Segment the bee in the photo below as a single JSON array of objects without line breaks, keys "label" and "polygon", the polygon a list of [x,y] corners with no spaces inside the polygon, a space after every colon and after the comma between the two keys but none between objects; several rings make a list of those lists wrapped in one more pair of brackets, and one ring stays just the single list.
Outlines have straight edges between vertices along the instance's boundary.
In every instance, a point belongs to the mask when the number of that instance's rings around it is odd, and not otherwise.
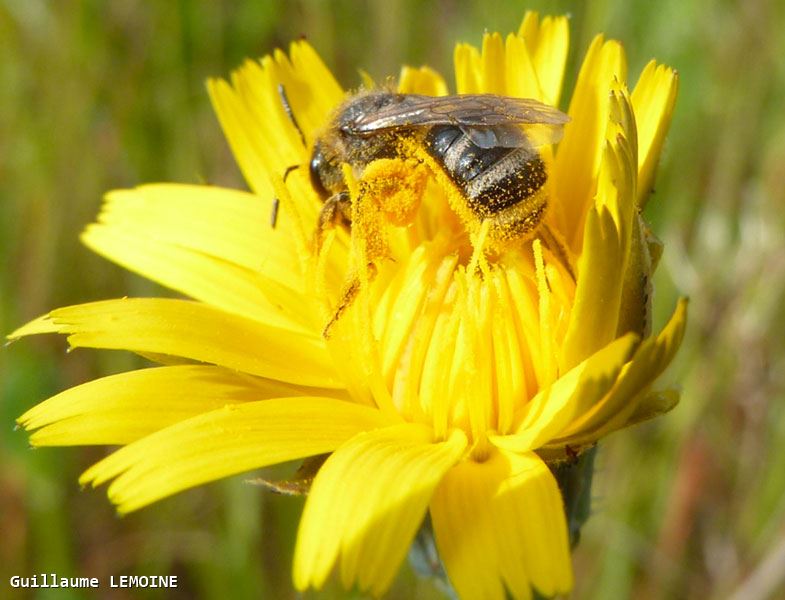
[{"label": "bee", "polygon": [[309,165],[311,184],[325,202],[320,214],[317,234],[334,225],[352,226],[352,202],[344,176],[342,164],[349,164],[360,177],[369,164],[380,159],[410,158],[422,152],[431,171],[459,192],[460,206],[452,206],[471,231],[488,220],[490,239],[495,241],[522,239],[533,236],[544,217],[548,200],[544,188],[547,178],[546,166],[537,148],[559,140],[569,117],[557,109],[536,100],[487,94],[471,94],[436,97],[379,90],[362,93],[350,98],[339,107],[325,131],[315,141]]}]

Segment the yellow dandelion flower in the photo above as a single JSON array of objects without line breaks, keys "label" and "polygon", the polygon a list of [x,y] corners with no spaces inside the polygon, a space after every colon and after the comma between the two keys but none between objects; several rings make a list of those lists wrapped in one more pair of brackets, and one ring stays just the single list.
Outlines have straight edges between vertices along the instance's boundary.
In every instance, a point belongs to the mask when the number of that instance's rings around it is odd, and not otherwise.
[{"label": "yellow dandelion flower", "polygon": [[[297,588],[320,587],[334,570],[345,585],[380,594],[388,588],[426,514],[430,515],[436,544],[453,588],[463,598],[524,598],[568,592],[572,583],[565,507],[552,468],[572,461],[607,433],[669,410],[678,399],[674,390],[652,391],[652,383],[673,358],[685,331],[686,301],[681,301],[661,333],[650,335],[650,282],[661,248],[640,217],[675,102],[676,72],[651,62],[629,93],[623,47],[598,35],[583,60],[560,143],[529,151],[526,164],[537,180],[538,198],[507,222],[466,208],[467,186],[408,137],[393,154],[368,150],[373,134],[360,143],[370,157],[360,170],[341,164],[341,155],[325,155],[341,193],[325,216],[323,181],[309,171],[316,143],[324,139],[346,94],[306,41],[240,67],[229,81],[210,81],[208,92],[251,192],[192,185],[159,184],[108,193],[100,218],[83,233],[83,241],[98,253],[191,299],[127,298],[60,308],[16,330],[9,338],[51,332],[67,334],[70,346],[131,350],[163,365],[108,377],[60,393],[19,417],[33,445],[116,444],[124,446],[83,473],[80,482],[96,486],[109,481],[109,497],[123,514],[200,483],[285,461],[328,454],[309,490],[295,550],[294,581]],[[516,34],[485,34],[481,49],[461,43],[455,50],[456,94],[483,94],[532,99],[531,107],[559,106],[568,47],[567,20],[528,13]],[[401,70],[398,92],[438,97],[449,94],[442,76],[427,68]]]}]

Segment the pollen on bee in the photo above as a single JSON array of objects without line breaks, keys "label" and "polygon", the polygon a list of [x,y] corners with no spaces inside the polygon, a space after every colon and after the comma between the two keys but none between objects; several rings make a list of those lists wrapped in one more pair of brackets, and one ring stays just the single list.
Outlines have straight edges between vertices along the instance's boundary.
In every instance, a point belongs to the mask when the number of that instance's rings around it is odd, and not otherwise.
[{"label": "pollen on bee", "polygon": [[363,174],[362,181],[364,193],[372,197],[372,201],[376,204],[389,223],[396,226],[404,226],[411,223],[414,219],[426,186],[429,173],[428,169],[419,161],[415,159],[391,158],[382,158],[374,161],[368,165]]}]

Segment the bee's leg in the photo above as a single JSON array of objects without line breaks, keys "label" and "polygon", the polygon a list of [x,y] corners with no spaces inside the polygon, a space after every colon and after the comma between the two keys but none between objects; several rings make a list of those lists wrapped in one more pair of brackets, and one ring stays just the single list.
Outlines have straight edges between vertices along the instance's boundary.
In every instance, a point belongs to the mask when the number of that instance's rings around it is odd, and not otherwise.
[{"label": "bee's leg", "polygon": [[339,302],[332,316],[322,330],[322,335],[325,339],[329,339],[333,326],[340,319],[344,312],[353,302],[360,292],[361,284],[360,280],[356,276],[349,279],[346,283]]},{"label": "bee's leg", "polygon": [[347,276],[337,306],[322,332],[324,339],[329,338],[334,326],[357,299],[362,290],[375,277],[377,270],[373,260],[385,258],[388,254],[382,219],[377,204],[374,200],[374,185],[364,178],[358,182],[358,195],[352,202],[347,191],[342,195],[337,194],[326,201],[320,215],[317,235],[321,237],[326,228],[342,223],[347,226],[351,225],[351,250],[353,266]]},{"label": "bee's leg", "polygon": [[414,219],[420,204],[428,179],[430,172],[420,159],[414,158],[385,158],[375,160],[367,166],[363,174],[362,182],[370,195],[374,197],[374,205],[383,212],[385,222],[397,226],[404,226],[410,224]]},{"label": "bee's leg", "polygon": [[324,203],[318,217],[317,226],[314,238],[314,250],[316,255],[320,252],[326,231],[340,225],[346,227],[351,226],[351,199],[348,191],[341,191],[328,198]]},{"label": "bee's leg", "polygon": [[334,325],[354,302],[362,290],[377,274],[376,262],[391,259],[387,238],[387,226],[404,226],[412,222],[422,198],[429,173],[427,167],[418,159],[386,158],[376,160],[367,165],[358,184],[357,198],[352,202],[347,191],[333,196],[326,201],[320,214],[317,231],[317,249],[319,248],[325,231],[336,224],[351,225],[354,270],[347,279],[335,312],[323,330],[323,337],[328,338]]},{"label": "bee's leg", "polygon": [[326,340],[330,337],[332,328],[338,321],[346,310],[350,307],[360,293],[363,284],[366,284],[374,278],[377,272],[376,266],[370,262],[367,266],[366,274],[363,280],[355,274],[349,277],[346,282],[339,302],[333,315],[323,329],[322,334]]}]

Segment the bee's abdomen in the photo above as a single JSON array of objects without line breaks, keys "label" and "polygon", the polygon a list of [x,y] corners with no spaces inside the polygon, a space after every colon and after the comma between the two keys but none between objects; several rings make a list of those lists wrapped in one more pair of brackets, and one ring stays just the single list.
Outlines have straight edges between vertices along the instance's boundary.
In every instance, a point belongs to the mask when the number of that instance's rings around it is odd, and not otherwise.
[{"label": "bee's abdomen", "polygon": [[425,147],[429,154],[439,162],[450,179],[463,191],[470,209],[480,218],[494,217],[501,211],[524,201],[538,192],[547,179],[545,166],[538,154],[528,148],[514,147],[501,147],[481,148],[474,144],[457,126],[448,125],[433,127],[426,136]]}]

